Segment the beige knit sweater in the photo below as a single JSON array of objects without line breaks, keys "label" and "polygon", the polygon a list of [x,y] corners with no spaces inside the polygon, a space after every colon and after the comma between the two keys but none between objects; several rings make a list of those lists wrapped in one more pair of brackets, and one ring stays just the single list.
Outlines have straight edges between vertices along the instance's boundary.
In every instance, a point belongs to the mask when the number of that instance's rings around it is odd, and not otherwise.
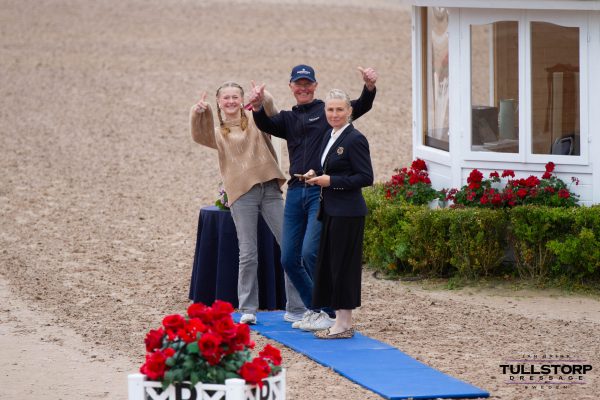
[{"label": "beige knit sweater", "polygon": [[[198,114],[192,107],[190,116],[192,137],[195,142],[218,150],[219,164],[225,190],[227,193],[229,205],[233,204],[240,196],[248,192],[255,184],[267,182],[274,179],[278,180],[280,187],[285,183],[285,177],[278,165],[275,152],[269,136],[256,127],[251,112],[244,110],[248,120],[248,128],[244,131],[240,127],[241,118],[233,121],[226,121],[225,125],[230,128],[230,132],[225,134],[221,132],[220,127],[215,125],[212,109],[209,104],[208,110]],[[264,105],[267,115],[274,115],[277,111],[270,96],[266,94]]]}]

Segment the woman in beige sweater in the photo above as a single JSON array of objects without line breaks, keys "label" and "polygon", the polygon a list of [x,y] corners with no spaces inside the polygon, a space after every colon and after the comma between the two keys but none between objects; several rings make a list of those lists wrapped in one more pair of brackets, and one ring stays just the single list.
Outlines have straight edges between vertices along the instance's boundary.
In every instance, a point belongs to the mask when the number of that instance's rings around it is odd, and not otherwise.
[{"label": "woman in beige sweater", "polygon": [[[220,170],[237,233],[239,245],[239,261],[238,292],[239,308],[242,315],[240,322],[254,324],[258,307],[258,286],[257,273],[258,265],[257,242],[257,229],[259,212],[273,233],[277,242],[281,242],[283,215],[283,201],[281,187],[285,182],[285,178],[278,165],[276,155],[269,136],[256,127],[251,112],[244,110],[243,104],[244,92],[242,87],[234,82],[226,82],[218,88],[216,95],[218,124],[216,128],[211,106],[206,101],[206,92],[202,95],[201,100],[191,108],[191,134],[195,142],[218,150]],[[286,276],[285,280],[287,300],[285,318],[289,320],[302,315],[305,310],[297,292]],[[265,100],[265,109],[271,116],[277,112],[269,95]]]}]

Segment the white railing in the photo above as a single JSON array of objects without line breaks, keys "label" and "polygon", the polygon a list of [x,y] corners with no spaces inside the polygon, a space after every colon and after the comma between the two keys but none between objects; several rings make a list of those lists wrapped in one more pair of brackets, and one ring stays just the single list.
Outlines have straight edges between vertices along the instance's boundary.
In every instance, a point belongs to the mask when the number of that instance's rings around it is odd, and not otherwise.
[{"label": "white railing", "polygon": [[278,375],[264,379],[262,388],[248,384],[242,379],[227,379],[224,384],[212,384],[198,383],[192,387],[190,382],[169,386],[163,390],[161,382],[146,380],[146,376],[139,373],[128,375],[128,400],[286,400],[285,368]]}]

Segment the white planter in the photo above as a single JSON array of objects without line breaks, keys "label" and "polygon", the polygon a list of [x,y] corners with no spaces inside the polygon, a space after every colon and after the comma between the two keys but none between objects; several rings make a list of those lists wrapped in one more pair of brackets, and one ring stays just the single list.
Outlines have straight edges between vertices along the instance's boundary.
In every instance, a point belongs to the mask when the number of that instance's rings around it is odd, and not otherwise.
[{"label": "white planter", "polygon": [[442,200],[437,199],[433,199],[428,203],[428,207],[431,209],[447,208],[447,202]]},{"label": "white planter", "polygon": [[176,385],[171,385],[163,391],[161,382],[155,381],[147,381],[145,375],[137,373],[128,375],[128,400],[286,400],[285,368],[278,375],[264,379],[262,388],[248,384],[242,379],[229,379],[223,384],[213,384],[197,383],[194,387],[188,382]]}]

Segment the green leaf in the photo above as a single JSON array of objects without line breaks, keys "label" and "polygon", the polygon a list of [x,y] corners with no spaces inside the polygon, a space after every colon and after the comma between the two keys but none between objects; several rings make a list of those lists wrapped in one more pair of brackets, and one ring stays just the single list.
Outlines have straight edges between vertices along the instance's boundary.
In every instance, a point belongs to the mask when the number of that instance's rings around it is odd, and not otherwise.
[{"label": "green leaf", "polygon": [[175,383],[176,382],[182,382],[185,380],[185,376],[184,375],[183,370],[179,369],[175,370],[173,375]]},{"label": "green leaf", "polygon": [[192,342],[187,345],[187,349],[188,353],[193,354],[198,354],[199,352],[198,342]]},{"label": "green leaf", "polygon": [[174,370],[168,370],[170,371],[166,371],[163,378],[163,387],[165,382],[167,386],[172,383],[173,383],[174,379]]},{"label": "green leaf", "polygon": [[229,371],[226,371],[225,374],[225,379],[240,378],[240,377],[237,373]]},{"label": "green leaf", "polygon": [[186,358],[183,363],[182,365],[183,367],[184,368],[188,370],[193,370],[196,365],[196,364],[193,359],[189,358]]},{"label": "green leaf", "polygon": [[198,373],[196,372],[191,372],[190,375],[190,380],[192,384],[193,385],[194,385],[199,382],[200,382],[200,377]]}]

